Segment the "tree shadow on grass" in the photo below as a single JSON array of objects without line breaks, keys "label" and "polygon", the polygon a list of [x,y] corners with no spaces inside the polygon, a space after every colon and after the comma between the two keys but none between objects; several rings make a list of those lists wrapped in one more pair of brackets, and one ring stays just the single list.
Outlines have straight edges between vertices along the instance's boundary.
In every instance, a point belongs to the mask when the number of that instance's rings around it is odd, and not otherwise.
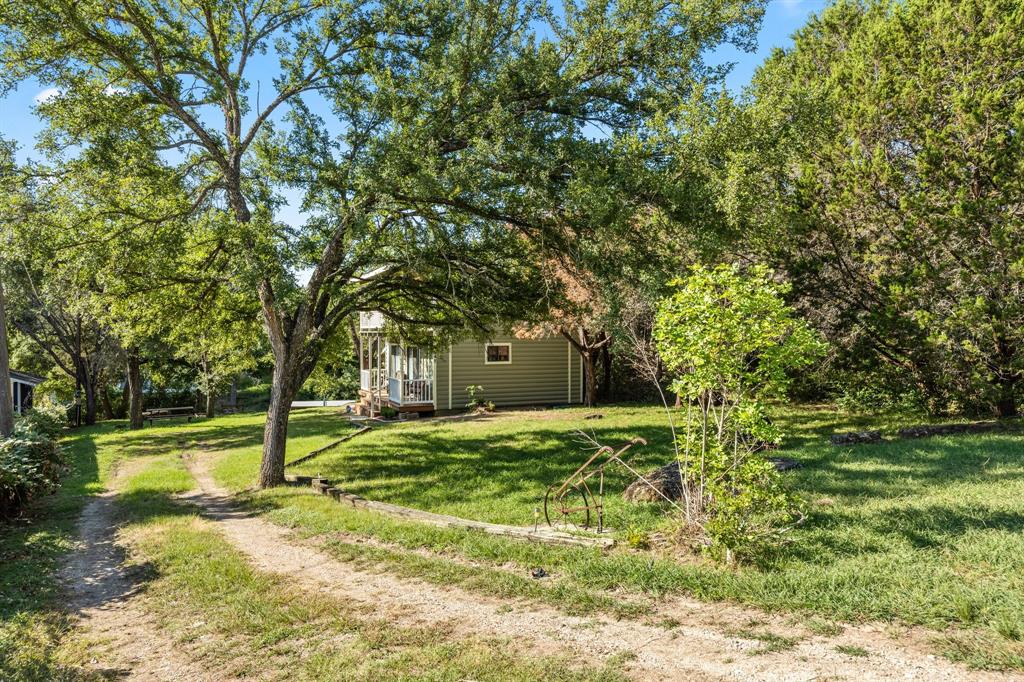
[{"label": "tree shadow on grass", "polygon": [[[895,544],[923,548],[943,547],[955,541],[958,534],[985,527],[1021,531],[1021,513],[968,507],[956,503],[924,499],[968,483],[994,487],[1024,478],[1024,464],[1018,454],[1024,441],[1017,431],[892,442],[877,445],[841,448],[830,445],[823,435],[835,429],[827,424],[812,427],[817,435],[804,446],[785,453],[803,462],[803,468],[784,474],[792,489],[806,500],[833,499],[829,508],[817,508],[795,535],[800,540],[784,552],[791,558],[814,561],[813,553],[835,557],[867,552],[885,552]],[[413,428],[388,432],[378,439],[357,440],[298,468],[304,473],[320,473],[350,491],[366,497],[424,509],[475,513],[473,518],[506,523],[531,523],[533,510],[551,484],[562,481],[587,458],[574,439],[570,425],[537,419],[532,428],[518,424],[495,432],[456,428]],[[650,446],[639,449],[638,470],[643,471],[672,459],[668,426],[649,424],[591,426],[598,441],[615,444],[635,435],[648,439]],[[620,467],[612,466],[605,481],[609,512],[629,519],[632,512],[618,495],[634,477]],[[862,506],[917,497],[917,505],[897,513]]]},{"label": "tree shadow on grass", "polygon": [[[431,430],[422,428],[392,431],[378,440],[357,439],[336,454],[325,455],[299,467],[297,471],[324,475],[349,490],[367,497],[424,509],[456,511],[460,508],[484,507],[498,499],[500,509],[484,510],[485,520],[518,523],[533,523],[533,512],[551,484],[559,483],[576,470],[592,453],[575,440],[574,433],[537,422],[538,428],[510,433],[484,434],[446,429]],[[645,471],[670,457],[671,449],[666,430],[651,426],[633,427],[595,427],[592,434],[599,442],[617,445],[634,436],[642,436],[650,442],[648,448],[635,448],[636,466]],[[606,490],[619,492],[634,478],[619,465],[607,468]],[[519,510],[519,515],[509,516],[510,510]]]}]

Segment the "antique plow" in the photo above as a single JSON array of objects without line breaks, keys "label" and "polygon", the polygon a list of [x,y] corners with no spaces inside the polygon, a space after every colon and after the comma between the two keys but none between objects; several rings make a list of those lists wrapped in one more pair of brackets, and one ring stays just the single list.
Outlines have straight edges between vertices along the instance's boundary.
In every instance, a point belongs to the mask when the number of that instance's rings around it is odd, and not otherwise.
[{"label": "antique plow", "polygon": [[[640,480],[647,481],[644,477],[633,469],[623,457],[635,444],[648,445],[645,439],[637,437],[624,444],[617,450],[609,446],[600,446],[582,466],[560,484],[555,484],[549,487],[544,497],[544,509],[545,519],[550,527],[586,529],[591,527],[592,520],[596,518],[598,533],[604,530],[604,479],[605,469],[612,464],[618,464],[623,466]],[[592,480],[597,477],[596,496],[591,487]]]}]

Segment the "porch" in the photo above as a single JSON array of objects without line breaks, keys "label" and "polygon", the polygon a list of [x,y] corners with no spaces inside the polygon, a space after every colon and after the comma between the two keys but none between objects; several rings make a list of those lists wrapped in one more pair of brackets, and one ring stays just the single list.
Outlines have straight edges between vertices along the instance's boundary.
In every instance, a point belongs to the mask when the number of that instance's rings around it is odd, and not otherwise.
[{"label": "porch", "polygon": [[363,409],[373,413],[385,406],[402,411],[428,412],[435,410],[435,364],[433,356],[420,347],[393,342],[377,330],[360,329],[360,404]]}]

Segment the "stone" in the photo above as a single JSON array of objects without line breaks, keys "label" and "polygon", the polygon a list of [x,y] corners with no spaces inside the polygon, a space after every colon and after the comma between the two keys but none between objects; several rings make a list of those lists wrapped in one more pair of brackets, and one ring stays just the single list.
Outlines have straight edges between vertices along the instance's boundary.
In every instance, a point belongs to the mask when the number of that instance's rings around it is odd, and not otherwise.
[{"label": "stone", "polygon": [[649,484],[639,479],[630,484],[623,492],[624,499],[631,502],[649,502],[662,501],[666,497],[671,500],[680,500],[683,496],[683,483],[678,462],[673,461],[644,475]]},{"label": "stone", "polygon": [[830,438],[832,445],[850,445],[881,442],[882,438],[882,434],[880,430],[871,430],[867,431],[862,431],[841,433],[833,434]]},{"label": "stone", "polygon": [[780,457],[771,457],[767,460],[772,463],[777,471],[782,472],[799,468],[803,466],[801,462],[792,459]]}]

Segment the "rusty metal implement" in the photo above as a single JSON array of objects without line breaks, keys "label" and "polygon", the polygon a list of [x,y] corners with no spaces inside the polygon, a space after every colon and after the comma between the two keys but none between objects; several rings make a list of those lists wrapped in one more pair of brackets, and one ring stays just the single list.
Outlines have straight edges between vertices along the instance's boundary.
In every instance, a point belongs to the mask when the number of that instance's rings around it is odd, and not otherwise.
[{"label": "rusty metal implement", "polygon": [[[566,528],[589,529],[595,517],[598,532],[604,531],[604,476],[606,467],[613,464],[620,464],[641,480],[645,480],[643,476],[634,470],[623,457],[634,445],[648,445],[645,439],[636,437],[616,449],[610,446],[601,446],[571,475],[562,482],[549,486],[544,499],[544,514],[548,525],[555,528]],[[589,482],[597,476],[597,494],[595,495]]]}]

